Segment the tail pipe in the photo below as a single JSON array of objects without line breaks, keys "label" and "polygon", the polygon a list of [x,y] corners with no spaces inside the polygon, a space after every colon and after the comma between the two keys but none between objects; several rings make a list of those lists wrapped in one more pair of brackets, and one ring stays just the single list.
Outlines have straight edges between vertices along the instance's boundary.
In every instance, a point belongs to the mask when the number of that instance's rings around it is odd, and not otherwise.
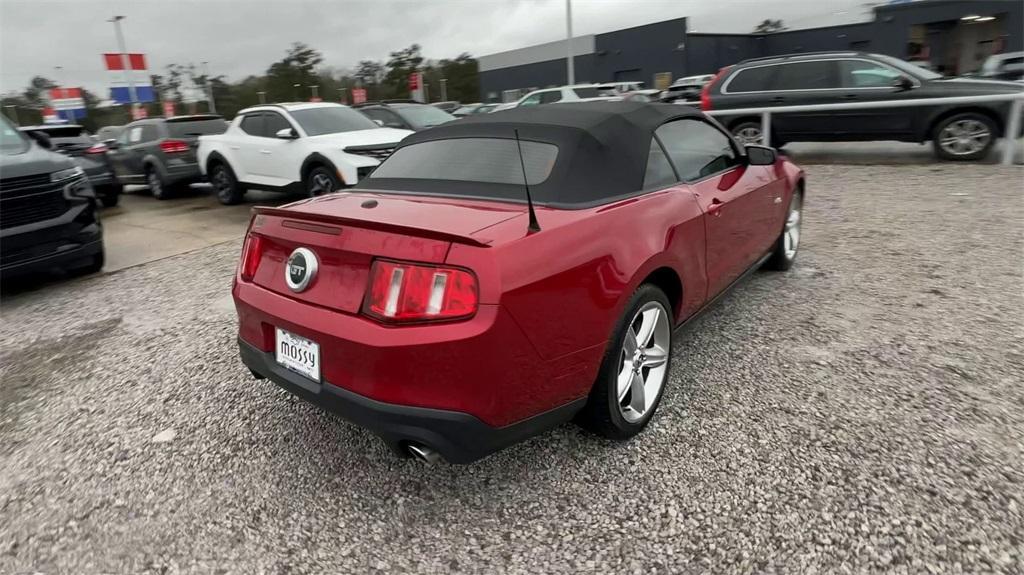
[{"label": "tail pipe", "polygon": [[437,452],[430,448],[416,443],[410,443],[407,448],[408,452],[415,458],[429,465],[437,463],[441,458]]}]

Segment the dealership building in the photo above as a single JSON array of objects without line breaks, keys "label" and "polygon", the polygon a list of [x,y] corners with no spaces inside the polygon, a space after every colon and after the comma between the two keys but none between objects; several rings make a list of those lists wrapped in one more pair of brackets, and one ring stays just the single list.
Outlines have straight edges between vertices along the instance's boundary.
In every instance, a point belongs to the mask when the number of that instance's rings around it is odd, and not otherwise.
[{"label": "dealership building", "polygon": [[[571,42],[577,83],[624,81],[643,81],[649,87],[662,87],[672,80],[684,76],[713,73],[722,67],[745,59],[783,54],[835,50],[851,50],[881,53],[909,60],[927,62],[936,70],[951,76],[976,71],[990,54],[1024,51],[1024,0],[899,0],[874,8],[873,20],[867,22],[763,34],[688,33],[686,17],[611,32],[574,37]],[[567,41],[563,40],[479,57],[481,97],[483,101],[512,101],[531,89],[561,85],[566,82]]]}]

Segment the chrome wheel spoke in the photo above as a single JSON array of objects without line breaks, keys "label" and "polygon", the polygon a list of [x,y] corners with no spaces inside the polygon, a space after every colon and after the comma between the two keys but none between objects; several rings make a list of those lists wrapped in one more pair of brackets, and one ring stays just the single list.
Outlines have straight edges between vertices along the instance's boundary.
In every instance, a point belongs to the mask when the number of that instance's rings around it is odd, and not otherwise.
[{"label": "chrome wheel spoke", "polygon": [[653,346],[645,350],[645,359],[643,363],[643,367],[650,368],[655,368],[664,365],[667,361],[667,351],[656,346]]},{"label": "chrome wheel spoke", "polygon": [[637,347],[642,349],[649,347],[651,338],[660,317],[660,308],[655,307],[650,309],[643,311],[641,317],[641,324],[636,336]]},{"label": "chrome wheel spoke", "polygon": [[631,359],[636,352],[638,348],[637,335],[635,331],[630,327],[627,332],[624,344],[624,352],[628,360]]},{"label": "chrome wheel spoke", "polygon": [[633,377],[635,374],[631,359],[625,360],[617,378],[617,397],[620,405],[630,390]]},{"label": "chrome wheel spoke", "polygon": [[646,411],[646,392],[644,379],[638,371],[633,371],[630,384],[630,395],[631,393],[629,408],[637,414],[642,416]]}]

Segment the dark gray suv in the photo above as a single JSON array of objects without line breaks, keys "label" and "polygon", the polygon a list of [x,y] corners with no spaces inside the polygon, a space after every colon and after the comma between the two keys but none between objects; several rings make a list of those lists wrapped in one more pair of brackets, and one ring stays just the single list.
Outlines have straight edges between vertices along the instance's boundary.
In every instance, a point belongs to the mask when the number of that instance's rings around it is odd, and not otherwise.
[{"label": "dark gray suv", "polygon": [[[1019,93],[1024,87],[1020,83],[973,79],[949,78],[893,57],[855,52],[820,52],[748,60],[722,70],[701,94],[701,109],[714,111],[747,108],[922,99]],[[890,140],[912,142],[932,141],[939,158],[955,160],[977,160],[986,156],[997,138],[1003,136],[1011,103],[1005,102],[882,108],[837,111],[793,112],[772,116],[771,144],[777,146],[796,141],[871,141]],[[744,144],[758,143],[762,140],[760,115],[726,115],[715,116]]]},{"label": "dark gray suv", "polygon": [[116,140],[107,140],[108,154],[120,182],[124,184],[147,184],[154,198],[167,199],[178,188],[203,179],[197,163],[195,154],[199,135],[223,134],[229,124],[219,115],[193,115],[139,120],[125,126]]}]

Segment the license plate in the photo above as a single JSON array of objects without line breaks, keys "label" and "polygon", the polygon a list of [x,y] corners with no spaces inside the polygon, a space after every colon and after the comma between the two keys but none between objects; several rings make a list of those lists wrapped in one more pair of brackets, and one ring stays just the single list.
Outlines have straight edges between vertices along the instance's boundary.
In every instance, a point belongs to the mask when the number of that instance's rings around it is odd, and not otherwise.
[{"label": "license plate", "polygon": [[320,383],[320,361],[319,344],[276,327],[276,362],[288,369],[294,371]]}]

